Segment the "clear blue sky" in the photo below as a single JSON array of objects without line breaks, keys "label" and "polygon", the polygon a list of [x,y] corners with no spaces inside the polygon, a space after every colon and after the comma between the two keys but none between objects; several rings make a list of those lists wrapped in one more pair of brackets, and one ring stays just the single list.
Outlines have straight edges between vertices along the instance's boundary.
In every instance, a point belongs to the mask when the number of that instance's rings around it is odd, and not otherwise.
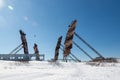
[{"label": "clear blue sky", "polygon": [[[4,53],[7,54],[21,43],[19,31],[19,29],[21,29],[27,34],[26,37],[28,42],[29,50],[30,53],[33,53],[33,44],[37,42],[39,49],[40,53],[44,53],[46,57],[46,59],[51,59],[54,55],[54,51],[58,37],[62,35],[63,39],[62,43],[64,43],[65,36],[68,29],[68,25],[75,19],[77,19],[78,23],[77,22],[76,32],[80,35],[97,50],[104,56],[107,57],[120,57],[120,1],[118,0],[0,0],[0,53]],[[84,60],[88,60],[89,58],[85,55],[78,49],[74,46],[73,47],[72,51],[79,59]],[[79,40],[74,36],[74,41],[76,42],[93,57],[94,57],[98,56],[95,54],[88,48]],[[62,55],[62,53],[60,50],[60,55]],[[18,53],[23,53],[23,51],[22,51]]]}]

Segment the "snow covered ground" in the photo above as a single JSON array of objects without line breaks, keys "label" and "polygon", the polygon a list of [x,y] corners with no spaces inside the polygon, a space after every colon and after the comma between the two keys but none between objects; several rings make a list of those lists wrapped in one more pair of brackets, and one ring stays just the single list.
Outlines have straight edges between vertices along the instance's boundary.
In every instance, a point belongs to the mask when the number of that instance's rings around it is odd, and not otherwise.
[{"label": "snow covered ground", "polygon": [[32,61],[28,63],[24,63],[8,61],[0,61],[0,80],[120,80],[120,63],[102,63],[98,65],[99,64],[93,65],[89,65],[84,62],[80,63],[70,62],[67,63],[63,62],[53,63],[45,61],[41,62],[37,61]]}]

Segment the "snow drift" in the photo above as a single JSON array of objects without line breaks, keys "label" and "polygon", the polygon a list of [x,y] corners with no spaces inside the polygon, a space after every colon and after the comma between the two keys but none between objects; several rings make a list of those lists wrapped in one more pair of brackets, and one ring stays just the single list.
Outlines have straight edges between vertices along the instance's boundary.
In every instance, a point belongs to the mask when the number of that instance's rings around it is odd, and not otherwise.
[{"label": "snow drift", "polygon": [[[10,61],[0,61],[0,80],[120,80],[120,63],[103,63],[99,66],[91,65],[87,64],[86,62],[80,63],[69,62],[67,63],[63,62],[59,62],[55,63],[43,61],[44,62],[35,61],[31,61],[27,63],[16,62]],[[101,65],[105,64],[103,65],[105,66],[101,66]]]}]

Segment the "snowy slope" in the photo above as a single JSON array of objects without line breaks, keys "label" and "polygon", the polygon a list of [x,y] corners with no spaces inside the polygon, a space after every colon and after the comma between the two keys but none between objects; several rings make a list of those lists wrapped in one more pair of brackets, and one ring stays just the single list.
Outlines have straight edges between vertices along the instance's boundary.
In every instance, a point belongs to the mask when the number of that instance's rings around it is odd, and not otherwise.
[{"label": "snowy slope", "polygon": [[45,62],[32,61],[28,63],[13,62],[7,61],[0,61],[0,80],[120,80],[120,63],[108,63],[100,64],[100,66],[92,66],[85,63],[79,63],[69,62],[67,63],[63,62],[55,63]]}]

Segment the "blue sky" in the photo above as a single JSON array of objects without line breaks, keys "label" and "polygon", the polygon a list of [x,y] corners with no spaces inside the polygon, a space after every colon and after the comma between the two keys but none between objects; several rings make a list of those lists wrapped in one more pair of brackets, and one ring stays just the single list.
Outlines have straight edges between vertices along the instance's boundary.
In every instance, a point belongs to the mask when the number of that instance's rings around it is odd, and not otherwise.
[{"label": "blue sky", "polygon": [[[4,53],[7,54],[21,43],[19,32],[20,28],[21,29],[27,34],[26,37],[28,42],[29,50],[30,53],[33,53],[33,44],[36,43],[38,44],[39,50],[41,54],[45,54],[46,58],[47,59],[51,59],[54,55],[54,51],[58,37],[62,35],[63,37],[62,43],[64,43],[65,36],[67,32],[68,28],[68,25],[75,19],[77,19],[77,23],[76,32],[80,35],[99,52],[104,56],[107,57],[120,57],[120,4],[119,6],[120,2],[119,0],[0,0],[0,49],[0,53]],[[87,60],[89,59],[87,56],[74,46],[73,47],[72,51],[79,59],[83,60]],[[78,39],[74,35],[74,41],[76,42],[93,57],[94,57],[98,56],[94,53]],[[62,53],[60,50],[60,56],[62,59]],[[23,54],[23,51],[18,52]]]}]

